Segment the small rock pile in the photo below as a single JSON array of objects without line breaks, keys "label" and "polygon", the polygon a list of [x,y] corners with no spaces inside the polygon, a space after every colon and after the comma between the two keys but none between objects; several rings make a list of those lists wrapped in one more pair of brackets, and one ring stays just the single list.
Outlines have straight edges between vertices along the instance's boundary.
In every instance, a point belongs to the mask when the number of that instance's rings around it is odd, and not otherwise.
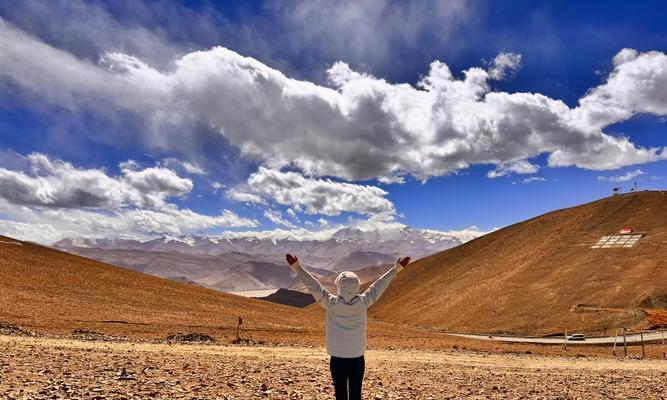
[{"label": "small rock pile", "polygon": [[259,345],[264,345],[267,343],[266,342],[262,340],[256,341],[252,339],[246,338],[236,338],[231,341],[232,344]]},{"label": "small rock pile", "polygon": [[86,341],[93,341],[116,342],[123,342],[128,340],[127,338],[108,335],[102,333],[91,331],[84,329],[76,329],[72,331],[72,336],[74,339]]},{"label": "small rock pile", "polygon": [[169,336],[165,339],[169,343],[211,343],[216,342],[214,338],[208,335],[194,332],[196,333],[183,334],[179,333]]},{"label": "small rock pile", "polygon": [[0,335],[15,336],[20,336],[35,337],[38,335],[31,331],[12,325],[4,324],[0,324]]}]

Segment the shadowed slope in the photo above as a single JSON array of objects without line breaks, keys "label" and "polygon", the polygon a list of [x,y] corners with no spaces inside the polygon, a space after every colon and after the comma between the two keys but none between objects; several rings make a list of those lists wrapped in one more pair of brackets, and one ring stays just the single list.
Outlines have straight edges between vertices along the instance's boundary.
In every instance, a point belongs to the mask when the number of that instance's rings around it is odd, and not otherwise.
[{"label": "shadowed slope", "polygon": [[109,265],[49,248],[0,236],[0,323],[14,324],[49,333],[64,333],[76,328],[101,330],[106,333],[150,337],[163,336],[170,332],[197,331],[218,334],[235,329],[238,316],[244,317],[244,328],[273,330],[277,333],[297,331],[310,325],[319,326],[317,316],[293,308],[227,294],[197,286],[184,284]]},{"label": "shadowed slope", "polygon": [[[663,308],[667,293],[667,196],[661,192],[645,192],[607,198],[580,206],[553,212],[507,227],[454,248],[417,261],[400,274],[378,303],[369,310],[370,315],[389,321],[467,332],[505,332],[519,334],[547,334],[578,330],[591,331],[616,327],[649,325],[643,308]],[[645,235],[633,248],[592,249],[592,245],[605,235],[616,234],[622,227],[630,227]]]}]

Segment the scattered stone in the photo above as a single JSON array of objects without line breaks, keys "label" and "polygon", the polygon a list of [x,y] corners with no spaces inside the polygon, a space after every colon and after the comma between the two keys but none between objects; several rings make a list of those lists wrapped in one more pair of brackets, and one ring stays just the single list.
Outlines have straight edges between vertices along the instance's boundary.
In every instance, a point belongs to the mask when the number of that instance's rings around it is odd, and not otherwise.
[{"label": "scattered stone", "polygon": [[92,341],[115,342],[124,342],[129,339],[122,337],[107,335],[102,333],[91,331],[84,329],[74,329],[71,335],[74,339],[86,341]]},{"label": "scattered stone", "polygon": [[14,336],[35,337],[38,335],[36,333],[13,325],[5,324],[0,324],[0,335]]},{"label": "scattered stone", "polygon": [[[240,348],[224,344],[203,349],[175,342],[170,347],[162,343],[89,343],[67,338],[43,340],[15,337],[0,337],[0,399],[149,399],[325,399],[334,397],[326,354],[322,348],[290,347],[275,348],[271,346]],[[594,355],[586,358],[525,355],[522,351],[511,354],[484,354],[467,351],[452,352],[448,351],[437,352],[398,349],[367,352],[364,397],[375,400],[471,399],[623,399],[627,398],[662,399],[667,388],[665,368],[656,368],[655,361],[605,359]]]},{"label": "scattered stone", "polygon": [[208,335],[199,333],[191,333],[187,334],[177,333],[178,334],[171,335],[166,338],[167,343],[211,343],[216,342],[214,338]]},{"label": "scattered stone", "polygon": [[252,339],[246,338],[236,338],[231,341],[232,344],[259,345],[265,345],[266,343],[265,341],[261,340],[256,341]]}]

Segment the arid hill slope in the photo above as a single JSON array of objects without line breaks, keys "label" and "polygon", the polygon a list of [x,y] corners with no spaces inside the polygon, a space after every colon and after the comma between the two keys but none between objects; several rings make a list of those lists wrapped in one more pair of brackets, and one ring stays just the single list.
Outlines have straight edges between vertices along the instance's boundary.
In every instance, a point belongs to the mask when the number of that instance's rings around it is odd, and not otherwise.
[{"label": "arid hill slope", "polygon": [[45,247],[0,236],[0,323],[13,324],[46,333],[65,333],[74,328],[94,329],[109,334],[119,334],[142,337],[163,337],[170,333],[194,331],[227,336],[235,330],[238,316],[243,317],[245,329],[273,330],[276,334],[300,332],[308,326],[321,326],[321,317],[295,308],[227,294],[195,285],[188,285],[113,266]]},{"label": "arid hill slope", "polygon": [[[449,250],[418,260],[399,275],[378,303],[369,311],[371,315],[387,321],[468,332],[499,332],[537,335],[580,330],[588,332],[625,326],[649,326],[644,309],[667,309],[667,194],[658,191],[628,194],[604,199],[572,208],[555,211],[499,230]],[[591,248],[602,236],[616,234],[625,226],[645,235],[633,248]]]}]

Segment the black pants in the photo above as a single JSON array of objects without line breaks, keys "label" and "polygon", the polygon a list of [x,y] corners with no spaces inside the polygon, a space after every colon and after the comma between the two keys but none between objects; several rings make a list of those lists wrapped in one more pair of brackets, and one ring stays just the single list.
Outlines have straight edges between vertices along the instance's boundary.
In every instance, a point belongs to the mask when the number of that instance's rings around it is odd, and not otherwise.
[{"label": "black pants", "polygon": [[[355,358],[341,358],[332,356],[330,360],[330,366],[335,392],[335,400],[361,400],[361,394],[362,384],[365,367],[365,361],[363,356]],[[348,383],[349,385],[349,398],[348,395]]]}]

